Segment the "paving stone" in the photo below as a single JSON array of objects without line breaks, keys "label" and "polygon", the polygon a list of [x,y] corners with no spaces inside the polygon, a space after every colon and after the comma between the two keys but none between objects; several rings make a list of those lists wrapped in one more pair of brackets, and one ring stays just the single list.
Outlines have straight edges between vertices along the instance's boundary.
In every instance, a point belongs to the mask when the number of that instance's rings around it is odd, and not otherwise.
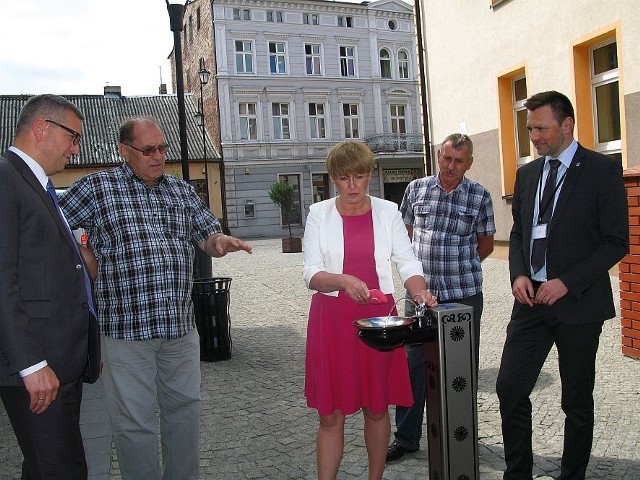
[{"label": "paving stone", "polygon": [[[254,246],[254,255],[234,254],[213,261],[214,276],[233,278],[230,285],[233,352],[230,360],[202,363],[202,407],[200,453],[202,480],[260,480],[315,479],[315,458],[316,412],[306,407],[304,395],[304,362],[306,319],[311,295],[302,281],[302,254],[282,254],[280,239],[258,239],[249,242]],[[640,475],[640,362],[621,355],[620,316],[605,323],[598,352],[595,396],[596,420],[593,451],[587,474],[589,480],[638,480]],[[495,392],[495,383],[512,302],[506,260],[491,257],[483,262],[485,278],[478,393],[479,466],[482,480],[501,480],[504,461],[498,401]],[[557,354],[554,348],[532,394],[533,414],[534,475],[558,477],[562,447],[563,414],[560,408],[560,384],[557,369]],[[338,480],[366,479],[366,462],[361,413],[348,418],[345,427],[345,451]],[[4,411],[0,407],[0,462],[3,466],[0,480],[19,479],[21,457]],[[419,451],[387,466],[384,480],[424,480],[428,478],[427,446],[424,441]],[[91,422],[101,426],[89,427],[93,438],[109,438],[98,416],[101,395],[97,385],[98,395],[85,403],[92,411],[84,414],[83,432]],[[101,446],[101,453],[110,465],[109,480],[121,480],[116,453]],[[618,280],[613,276],[614,297],[618,295]],[[105,474],[95,474],[91,480],[106,480]],[[398,294],[403,290],[396,276]]]}]

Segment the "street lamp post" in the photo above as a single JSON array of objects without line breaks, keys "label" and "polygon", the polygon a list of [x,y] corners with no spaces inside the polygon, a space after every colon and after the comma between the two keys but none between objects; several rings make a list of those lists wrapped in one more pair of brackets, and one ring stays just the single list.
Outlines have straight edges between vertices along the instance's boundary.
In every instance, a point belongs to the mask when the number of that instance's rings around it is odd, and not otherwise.
[{"label": "street lamp post", "polygon": [[208,166],[206,138],[206,126],[204,110],[204,105],[203,88],[209,81],[210,72],[206,70],[204,58],[200,58],[200,65],[199,75],[200,83],[200,92],[199,109],[195,116],[197,124],[202,127],[203,152],[204,158],[205,187],[206,201],[207,207],[210,208],[209,184],[208,175]]},{"label": "street lamp post", "polygon": [[[184,181],[189,182],[190,177],[189,172],[187,135],[186,122],[186,112],[184,94],[184,86],[183,67],[181,39],[180,34],[183,30],[184,5],[180,4],[170,3],[166,0],[167,9],[170,19],[170,28],[173,33],[174,39],[174,51],[176,70],[176,91],[178,106],[179,134],[181,150],[181,154],[182,176]],[[200,278],[210,278],[212,275],[212,263],[211,258],[196,245],[195,247],[196,257],[196,267],[193,274]]]},{"label": "street lamp post", "polygon": [[173,33],[174,39],[174,50],[176,69],[176,92],[178,104],[179,134],[181,150],[181,160],[183,180],[189,182],[188,151],[186,129],[186,111],[184,97],[184,87],[183,68],[181,39],[180,34],[183,30],[184,5],[180,4],[170,3],[166,0],[167,8],[170,19],[170,28]]}]

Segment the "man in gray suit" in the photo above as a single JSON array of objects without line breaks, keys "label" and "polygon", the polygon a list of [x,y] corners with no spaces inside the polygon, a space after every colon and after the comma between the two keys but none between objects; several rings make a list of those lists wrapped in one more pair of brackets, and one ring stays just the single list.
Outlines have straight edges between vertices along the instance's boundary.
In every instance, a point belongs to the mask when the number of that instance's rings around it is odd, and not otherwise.
[{"label": "man in gray suit", "polygon": [[[17,124],[13,144],[0,160],[0,312],[0,394],[24,457],[22,479],[87,479],[87,469],[79,424],[82,381],[88,365],[96,367],[99,361],[99,351],[89,348],[91,334],[97,335],[92,310],[91,288],[81,252],[48,190],[49,176],[62,171],[73,155],[78,153],[83,117],[77,107],[62,97],[51,95],[40,95],[31,98],[22,109]],[[97,345],[96,336],[90,342]]]}]

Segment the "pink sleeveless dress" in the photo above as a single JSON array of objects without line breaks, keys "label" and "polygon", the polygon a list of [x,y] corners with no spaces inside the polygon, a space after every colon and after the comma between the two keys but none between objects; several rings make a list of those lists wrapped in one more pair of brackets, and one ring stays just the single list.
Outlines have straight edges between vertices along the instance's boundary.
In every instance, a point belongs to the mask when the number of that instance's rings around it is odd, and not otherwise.
[{"label": "pink sleeveless dress", "polygon": [[[339,409],[343,415],[353,414],[363,407],[367,407],[374,413],[385,413],[390,405],[412,406],[413,401],[406,356],[404,347],[389,351],[379,351],[365,344],[357,335],[358,329],[352,325],[354,320],[377,316],[387,316],[394,303],[394,297],[388,294],[388,304],[373,304],[361,305],[354,302],[341,290],[337,298],[316,292],[312,298],[308,322],[305,370],[305,394],[308,406],[318,410],[319,415],[328,415]],[[374,259],[374,245],[372,211],[355,216],[343,216],[344,252],[343,273],[350,274],[366,282],[370,289],[379,288]],[[391,315],[397,315],[395,308]]]}]

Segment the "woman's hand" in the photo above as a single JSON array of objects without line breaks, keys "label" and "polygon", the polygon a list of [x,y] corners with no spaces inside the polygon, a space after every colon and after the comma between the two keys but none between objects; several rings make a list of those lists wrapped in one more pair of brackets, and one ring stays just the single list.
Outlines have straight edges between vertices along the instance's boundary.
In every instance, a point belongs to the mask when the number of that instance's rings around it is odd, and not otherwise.
[{"label": "woman's hand", "polygon": [[346,274],[342,274],[343,289],[347,295],[357,303],[364,304],[368,303],[369,295],[369,290],[367,284],[358,278],[351,275]]}]

